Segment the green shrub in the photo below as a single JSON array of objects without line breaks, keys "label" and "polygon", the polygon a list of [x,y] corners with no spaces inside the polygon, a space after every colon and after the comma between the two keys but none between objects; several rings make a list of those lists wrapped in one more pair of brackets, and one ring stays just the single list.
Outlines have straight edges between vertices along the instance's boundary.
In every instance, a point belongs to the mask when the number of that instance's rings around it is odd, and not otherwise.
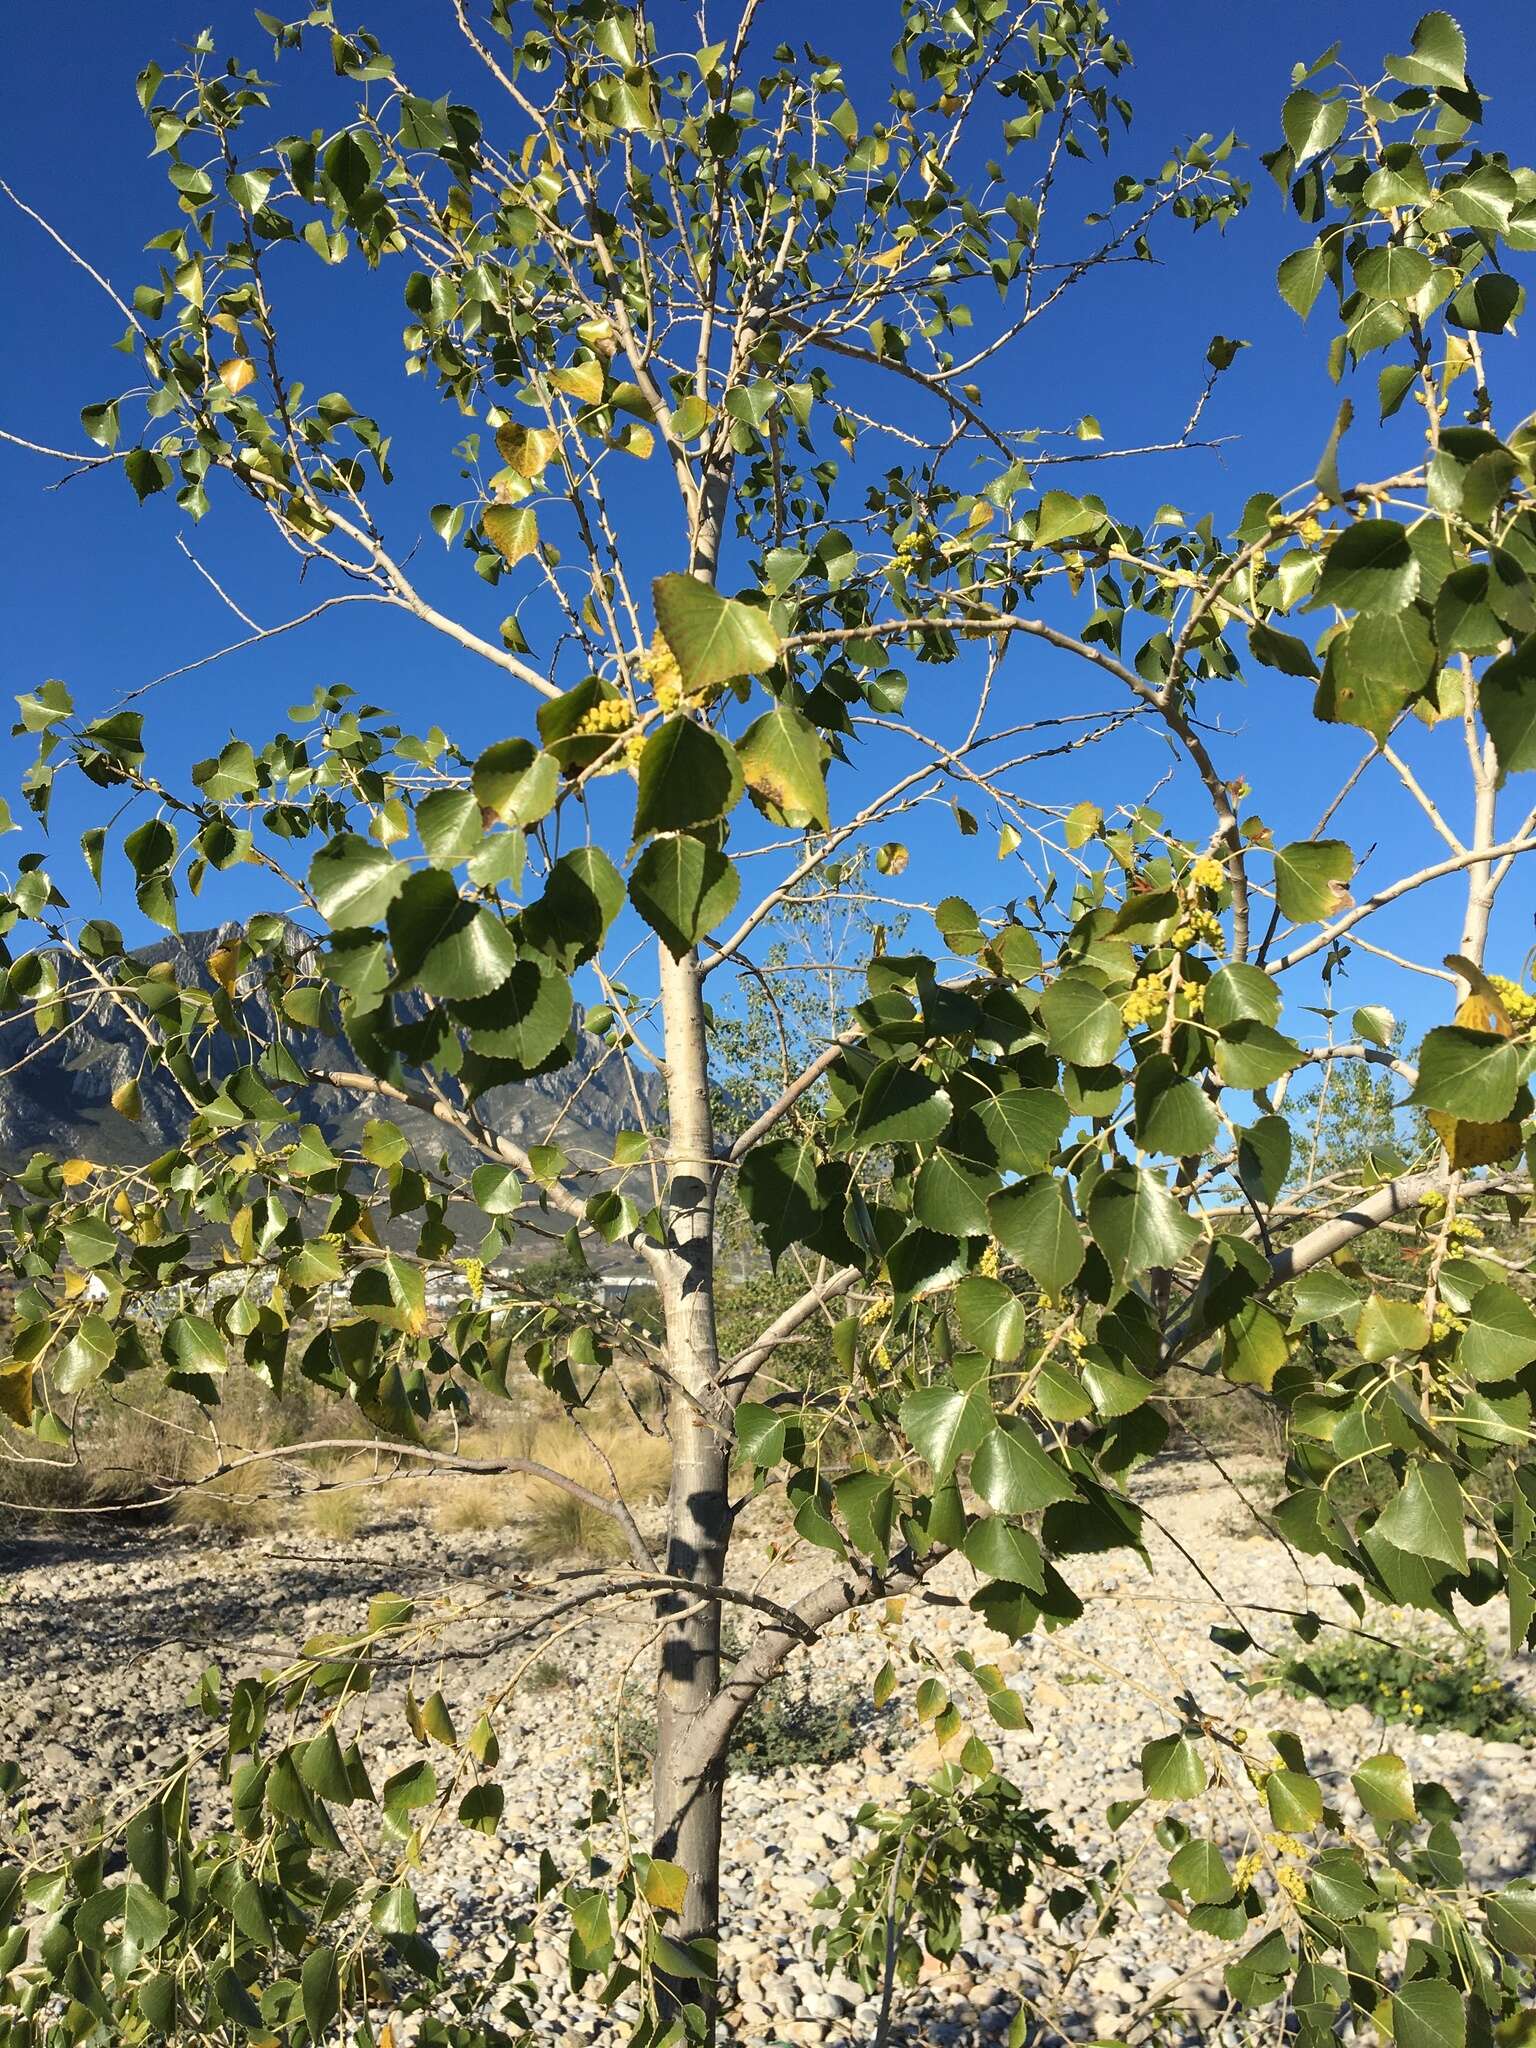
[{"label": "green shrub", "polygon": [[1531,1743],[1536,1740],[1536,1711],[1494,1667],[1486,1638],[1476,1632],[1450,1647],[1422,1636],[1390,1643],[1339,1636],[1307,1656],[1270,1664],[1267,1673],[1292,1694],[1317,1697],[1336,1707],[1363,1705],[1384,1723],[1411,1723],[1430,1730],[1454,1729],[1482,1739]]}]

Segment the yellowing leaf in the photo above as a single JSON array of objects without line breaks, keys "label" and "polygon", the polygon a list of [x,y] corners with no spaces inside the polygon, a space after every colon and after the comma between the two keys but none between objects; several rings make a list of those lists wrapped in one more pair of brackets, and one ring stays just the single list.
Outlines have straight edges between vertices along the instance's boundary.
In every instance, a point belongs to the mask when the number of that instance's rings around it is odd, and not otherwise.
[{"label": "yellowing leaf", "polygon": [[33,1417],[33,1367],[30,1361],[14,1360],[0,1366],[0,1415],[23,1428],[30,1427]]},{"label": "yellowing leaf", "polygon": [[254,382],[256,373],[250,361],[242,357],[234,357],[219,365],[218,373],[221,381],[230,392],[237,394]]},{"label": "yellowing leaf", "polygon": [[[1482,1124],[1459,1119],[1447,1112],[1431,1110],[1427,1118],[1444,1147],[1450,1167],[1457,1171],[1500,1163],[1518,1155],[1522,1148],[1522,1125],[1517,1119]],[[1473,983],[1471,991],[1458,1006],[1453,1019],[1455,1026],[1507,1038],[1513,1036],[1513,1025],[1499,996],[1474,963],[1452,954],[1446,960]]]},{"label": "yellowing leaf", "polygon": [[558,448],[557,437],[547,429],[529,427],[509,421],[496,428],[495,443],[502,460],[524,478],[533,479],[538,477],[553,458]]},{"label": "yellowing leaf", "polygon": [[482,516],[483,529],[487,538],[509,566],[514,566],[537,549],[539,538],[535,514],[529,508],[504,505],[490,505]]},{"label": "yellowing leaf", "polygon": [[233,944],[216,948],[209,954],[207,963],[210,976],[229,998],[234,999],[240,962],[239,948]]},{"label": "yellowing leaf", "polygon": [[80,1185],[90,1178],[98,1169],[95,1162],[82,1158],[72,1158],[62,1163],[60,1170],[63,1182],[66,1187],[74,1187]]},{"label": "yellowing leaf", "polygon": [[660,1912],[681,1913],[687,1892],[688,1878],[686,1871],[675,1863],[653,1858],[648,1860],[641,1879],[641,1890],[648,1903]]},{"label": "yellowing leaf", "polygon": [[595,359],[570,365],[554,372],[551,380],[557,388],[587,404],[597,404],[603,396],[604,377],[603,364]]},{"label": "yellowing leaf", "polygon": [[113,1090],[110,1098],[113,1109],[128,1120],[138,1121],[142,1113],[142,1103],[140,1087],[136,1078],[130,1078]]}]

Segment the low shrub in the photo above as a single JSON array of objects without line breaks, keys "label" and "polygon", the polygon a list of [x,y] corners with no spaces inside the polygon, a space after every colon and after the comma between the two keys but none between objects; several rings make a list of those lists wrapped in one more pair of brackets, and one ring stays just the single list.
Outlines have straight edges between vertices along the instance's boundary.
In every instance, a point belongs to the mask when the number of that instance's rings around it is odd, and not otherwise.
[{"label": "low shrub", "polygon": [[1268,1674],[1292,1695],[1318,1697],[1336,1708],[1360,1704],[1385,1723],[1411,1723],[1429,1730],[1454,1729],[1478,1738],[1529,1744],[1536,1741],[1536,1709],[1497,1671],[1486,1637],[1476,1631],[1450,1647],[1423,1636],[1392,1642],[1341,1637],[1331,1639],[1306,1657],[1278,1661],[1268,1667]]},{"label": "low shrub", "polygon": [[[729,1758],[729,1769],[751,1776],[765,1776],[800,1765],[822,1767],[852,1758],[881,1736],[866,1694],[850,1687],[827,1699],[814,1696],[805,1677],[795,1681],[781,1676],[762,1689],[738,1727]],[[627,1687],[618,1714],[617,1755],[625,1782],[642,1782],[651,1772],[656,1738],[655,1721],[635,1690]],[[593,1767],[600,1782],[613,1782],[616,1734],[611,1721],[595,1730]]]}]

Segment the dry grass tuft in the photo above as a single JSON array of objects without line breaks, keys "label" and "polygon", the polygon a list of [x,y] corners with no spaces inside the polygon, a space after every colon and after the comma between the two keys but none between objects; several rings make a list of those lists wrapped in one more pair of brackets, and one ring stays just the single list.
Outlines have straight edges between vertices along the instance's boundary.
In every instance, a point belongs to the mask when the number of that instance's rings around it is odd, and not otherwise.
[{"label": "dry grass tuft", "polygon": [[177,1497],[172,1517],[179,1526],[247,1537],[268,1533],[277,1525],[285,1496],[277,1490],[282,1484],[267,1465],[245,1465],[195,1486]]},{"label": "dry grass tuft", "polygon": [[353,1541],[370,1521],[368,1492],[362,1486],[335,1483],[309,1494],[304,1499],[302,1510],[304,1521],[310,1532],[330,1542],[343,1543]]},{"label": "dry grass tuft", "polygon": [[[541,1559],[569,1556],[607,1557],[624,1554],[624,1536],[613,1518],[548,1481],[518,1473],[436,1481],[426,1490],[438,1527],[450,1533],[521,1527],[528,1555]],[[527,1458],[606,1498],[617,1491],[633,1511],[664,1499],[670,1475],[670,1452],[666,1440],[648,1437],[632,1419],[587,1422],[585,1435],[564,1417],[557,1420],[531,1421],[477,1434],[463,1446],[469,1456]]]}]

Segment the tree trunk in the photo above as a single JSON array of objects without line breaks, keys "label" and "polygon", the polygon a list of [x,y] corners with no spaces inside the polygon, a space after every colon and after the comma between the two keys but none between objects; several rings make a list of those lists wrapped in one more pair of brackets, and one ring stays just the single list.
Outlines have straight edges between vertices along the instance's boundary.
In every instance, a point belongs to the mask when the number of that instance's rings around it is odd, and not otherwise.
[{"label": "tree trunk", "polygon": [[[701,1770],[689,1770],[687,1737],[715,1696],[719,1677],[720,1603],[707,1594],[723,1583],[728,1527],[729,1433],[720,1413],[714,1300],[713,1153],[702,993],[694,955],[674,961],[664,945],[659,948],[670,1133],[666,1214],[669,1256],[663,1303],[670,1374],[673,1464],[668,1513],[667,1572],[698,1585],[705,1597],[669,1593],[658,1605],[662,1630],[657,1696],[654,1854],[683,1867],[689,1880],[678,1932],[684,1940],[717,1938],[723,1766],[717,1759]],[[663,1982],[662,1997],[674,2009],[687,2001],[704,2005],[711,2040],[715,2021],[714,1982],[683,1979]]]}]

